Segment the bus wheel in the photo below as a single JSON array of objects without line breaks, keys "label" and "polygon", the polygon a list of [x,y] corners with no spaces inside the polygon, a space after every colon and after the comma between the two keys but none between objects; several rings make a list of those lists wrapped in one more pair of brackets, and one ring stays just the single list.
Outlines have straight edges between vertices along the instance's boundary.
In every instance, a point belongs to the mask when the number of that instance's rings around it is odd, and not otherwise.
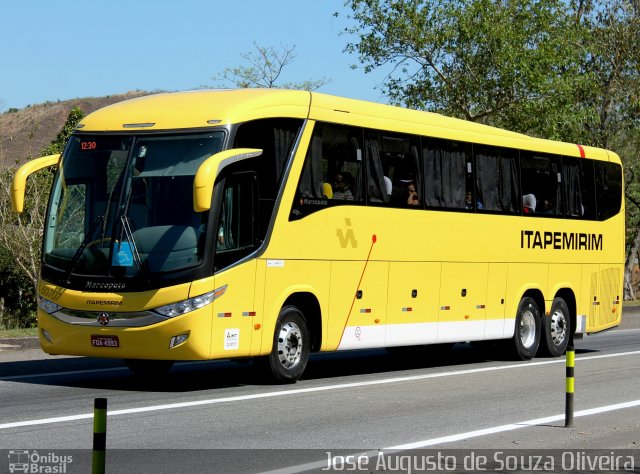
[{"label": "bus wheel", "polygon": [[125,363],[130,370],[139,377],[150,378],[164,376],[172,367],[175,361],[159,360],[126,359]]},{"label": "bus wheel", "polygon": [[280,312],[276,326],[271,354],[268,357],[269,368],[274,379],[280,383],[294,383],[300,378],[306,367],[309,358],[310,348],[309,332],[302,312],[296,306],[286,306]]},{"label": "bus wheel", "polygon": [[570,315],[567,304],[562,298],[558,297],[553,300],[550,316],[544,318],[542,343],[541,348],[544,353],[553,357],[558,357],[564,354],[569,341],[571,328],[570,321]]},{"label": "bus wheel", "polygon": [[541,325],[540,313],[535,300],[529,297],[524,297],[520,302],[516,316],[515,327],[515,332],[513,342],[516,356],[521,360],[529,360],[534,357],[538,349],[540,343]]}]

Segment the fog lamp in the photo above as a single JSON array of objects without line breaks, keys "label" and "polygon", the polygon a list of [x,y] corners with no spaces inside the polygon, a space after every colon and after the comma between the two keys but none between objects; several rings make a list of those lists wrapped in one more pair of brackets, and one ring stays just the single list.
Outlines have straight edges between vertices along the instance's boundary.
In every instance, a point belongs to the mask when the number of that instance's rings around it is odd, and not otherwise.
[{"label": "fog lamp", "polygon": [[174,336],[170,339],[170,342],[169,347],[170,349],[178,346],[182,344],[188,339],[189,335],[189,333],[184,333],[186,334],[182,334]]}]

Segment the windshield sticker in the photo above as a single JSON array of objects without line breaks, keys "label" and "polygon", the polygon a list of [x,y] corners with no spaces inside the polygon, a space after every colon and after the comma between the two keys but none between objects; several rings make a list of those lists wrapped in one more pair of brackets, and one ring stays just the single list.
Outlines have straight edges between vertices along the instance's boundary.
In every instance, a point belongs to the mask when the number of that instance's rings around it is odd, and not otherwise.
[{"label": "windshield sticker", "polygon": [[129,242],[116,242],[114,246],[113,256],[112,261],[112,266],[129,267],[133,266],[133,256]]}]

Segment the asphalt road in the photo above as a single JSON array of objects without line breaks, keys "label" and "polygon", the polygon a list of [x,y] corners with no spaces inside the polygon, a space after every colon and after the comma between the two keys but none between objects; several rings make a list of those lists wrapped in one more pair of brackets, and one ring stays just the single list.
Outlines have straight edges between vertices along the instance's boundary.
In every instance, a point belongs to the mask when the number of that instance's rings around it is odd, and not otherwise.
[{"label": "asphalt road", "polygon": [[[629,312],[621,328],[576,341],[575,427],[564,428],[565,390],[565,361],[561,359],[537,358],[529,362],[513,362],[502,357],[495,350],[459,344],[452,351],[393,355],[381,350],[321,354],[313,357],[303,380],[294,385],[276,386],[265,383],[252,365],[225,361],[177,364],[168,376],[151,384],[137,379],[118,361],[71,357],[49,357],[36,350],[0,351],[0,450],[25,450],[43,453],[72,453],[76,464],[68,464],[66,472],[82,472],[91,457],[93,400],[98,397],[108,398],[107,460],[110,472],[200,472],[260,472],[289,466],[288,471],[320,470],[329,453],[351,454],[368,453],[368,471],[377,451],[416,453],[406,450],[425,449],[435,452],[454,450],[462,456],[488,449],[516,453],[541,452],[545,450],[636,450],[640,448],[640,313]],[[6,458],[0,451],[0,472],[7,470]]]}]

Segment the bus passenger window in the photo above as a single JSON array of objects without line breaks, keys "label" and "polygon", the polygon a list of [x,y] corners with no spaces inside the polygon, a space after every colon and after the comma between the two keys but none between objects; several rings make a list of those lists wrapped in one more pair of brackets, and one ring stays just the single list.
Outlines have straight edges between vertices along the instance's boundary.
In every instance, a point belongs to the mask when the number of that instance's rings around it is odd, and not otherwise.
[{"label": "bus passenger window", "polygon": [[577,158],[563,157],[563,179],[565,210],[565,216],[571,218],[596,219],[596,192],[595,187],[593,161]]},{"label": "bus passenger window", "polygon": [[363,165],[362,128],[316,123],[307,153],[290,216],[291,220],[299,219],[332,205],[345,204],[362,204],[364,200],[363,183]]},{"label": "bus passenger window", "polygon": [[257,223],[257,240],[264,240],[268,230],[275,208],[277,197],[283,182],[284,172],[295,145],[296,139],[302,127],[302,121],[298,119],[277,118],[273,119],[264,119],[245,122],[238,127],[233,143],[233,148],[257,148],[264,151],[259,159],[246,163],[243,169],[256,171],[258,183],[258,207],[256,213]]},{"label": "bus passenger window", "polygon": [[433,207],[457,209],[466,209],[466,198],[471,176],[470,161],[470,147],[467,143],[432,139],[424,139],[423,144],[424,174],[424,200],[427,207]]},{"label": "bus passenger window", "polygon": [[[518,187],[518,181],[517,160],[518,154],[517,150],[485,146],[474,146],[476,165],[476,175],[475,175],[477,195],[478,209],[506,213],[520,213],[520,195]],[[534,204],[532,210],[536,210]]]},{"label": "bus passenger window", "polygon": [[418,151],[419,147],[419,138],[414,136],[370,131],[366,135],[367,165],[368,172],[367,176],[368,184],[367,188],[369,204],[407,208],[421,208],[423,204],[421,163]]},{"label": "bus passenger window", "polygon": [[534,210],[536,214],[543,216],[563,216],[563,193],[562,178],[560,166],[560,159],[556,156],[550,156],[534,155],[531,153],[523,152],[521,158],[522,189],[523,199],[523,213],[525,207],[524,196],[529,195],[535,195],[536,201]]},{"label": "bus passenger window", "polygon": [[369,202],[380,203],[388,203],[390,198],[390,193],[387,192],[387,186],[385,178],[389,180],[384,171],[381,156],[381,152],[379,144],[378,136],[369,133],[366,140],[367,161],[368,165],[367,182],[367,191]]},{"label": "bus passenger window", "polygon": [[621,208],[622,184],[622,170],[620,165],[614,163],[598,161],[594,162],[597,199],[597,216],[598,220],[605,220],[617,214]]}]

